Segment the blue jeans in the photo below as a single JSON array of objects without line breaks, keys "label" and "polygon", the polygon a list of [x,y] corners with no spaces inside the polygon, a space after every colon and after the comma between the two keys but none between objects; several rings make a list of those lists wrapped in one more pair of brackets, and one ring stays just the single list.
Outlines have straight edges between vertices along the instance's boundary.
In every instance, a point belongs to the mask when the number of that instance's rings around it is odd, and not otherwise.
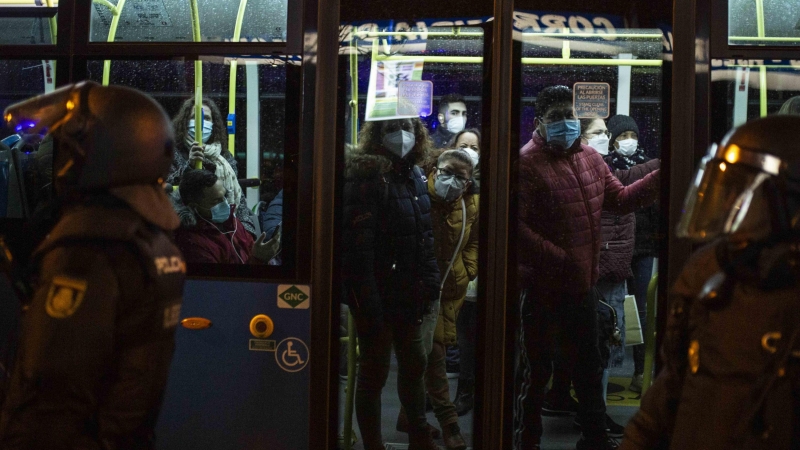
[{"label": "blue jeans", "polygon": [[[620,282],[612,282],[605,280],[599,280],[596,286],[607,303],[615,309],[617,316],[617,327],[619,328],[621,337],[623,344],[625,341],[625,329],[624,300],[627,293],[626,283],[624,280]],[[612,368],[621,367],[624,361],[625,351],[624,345],[620,346],[614,346],[610,348],[610,354],[608,362],[608,368]],[[601,346],[606,343],[600,343]]]},{"label": "blue jeans", "polygon": [[[639,256],[633,258],[631,266],[633,273],[633,286],[630,286],[632,295],[635,295],[643,337],[647,331],[646,328],[647,304],[647,291],[652,275],[654,261],[654,257],[650,256]],[[634,366],[634,375],[643,374],[644,370],[645,348],[644,344],[633,346]]]}]

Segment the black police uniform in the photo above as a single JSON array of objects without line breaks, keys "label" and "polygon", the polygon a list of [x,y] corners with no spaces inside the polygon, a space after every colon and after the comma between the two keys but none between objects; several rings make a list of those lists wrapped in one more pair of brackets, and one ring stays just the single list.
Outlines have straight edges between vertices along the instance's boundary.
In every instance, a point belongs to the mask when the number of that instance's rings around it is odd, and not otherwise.
[{"label": "black police uniform", "polygon": [[[673,289],[663,348],[664,368],[642,401],[642,406],[626,428],[621,450],[662,448],[679,449],[796,449],[800,444],[800,426],[797,413],[800,409],[800,339],[790,340],[800,327],[800,274],[796,269],[780,271],[780,284],[763,277],[772,262],[798,260],[797,243],[783,243],[745,250],[750,255],[730,250],[731,245],[723,241],[699,250],[687,264]],[[714,277],[722,273],[722,266],[727,266],[726,281],[711,289]]]},{"label": "black police uniform", "polygon": [[174,347],[174,333],[179,316],[186,267],[179,251],[165,232],[119,201],[111,200],[112,205],[80,206],[66,213],[34,255],[39,267],[34,298],[24,316],[22,337],[9,391],[0,421],[0,449],[148,449],[154,446],[153,429],[156,423]]}]

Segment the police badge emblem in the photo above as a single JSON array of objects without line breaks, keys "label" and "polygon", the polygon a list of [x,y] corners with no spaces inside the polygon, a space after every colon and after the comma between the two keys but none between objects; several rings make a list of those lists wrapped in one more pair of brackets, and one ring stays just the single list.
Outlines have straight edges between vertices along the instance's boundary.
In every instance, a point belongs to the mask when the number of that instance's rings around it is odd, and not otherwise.
[{"label": "police badge emblem", "polygon": [[82,302],[87,286],[86,281],[62,276],[57,276],[52,279],[46,303],[46,311],[49,316],[58,319],[66,318],[72,315],[78,308]]}]

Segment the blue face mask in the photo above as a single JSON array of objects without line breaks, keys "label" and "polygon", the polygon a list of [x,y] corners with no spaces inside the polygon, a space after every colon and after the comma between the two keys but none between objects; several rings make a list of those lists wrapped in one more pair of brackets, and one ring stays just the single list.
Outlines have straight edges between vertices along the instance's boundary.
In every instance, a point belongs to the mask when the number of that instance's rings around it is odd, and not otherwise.
[{"label": "blue face mask", "polygon": [[226,221],[230,216],[230,207],[226,200],[222,201],[210,209],[210,211],[212,216],[211,221],[215,223],[222,223]]},{"label": "blue face mask", "polygon": [[[211,121],[205,120],[203,122],[202,139],[202,143],[207,143],[212,133],[213,125]],[[188,126],[188,135],[187,139],[190,143],[195,142],[195,119],[190,119]]]},{"label": "blue face mask", "polygon": [[547,138],[547,142],[553,144],[566,148],[570,148],[573,144],[580,136],[580,121],[576,119],[565,119],[560,121],[545,124]]}]

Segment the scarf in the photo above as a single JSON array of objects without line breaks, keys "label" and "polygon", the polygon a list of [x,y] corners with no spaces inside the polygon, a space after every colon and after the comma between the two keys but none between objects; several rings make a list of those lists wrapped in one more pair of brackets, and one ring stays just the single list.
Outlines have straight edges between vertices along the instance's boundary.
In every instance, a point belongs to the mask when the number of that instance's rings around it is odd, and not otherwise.
[{"label": "scarf", "polygon": [[[628,170],[633,166],[647,162],[647,158],[641,148],[637,148],[637,150],[629,157],[622,155],[615,151],[610,151],[608,156],[606,157],[609,165],[614,169],[619,170]],[[609,150],[611,150],[610,146]]]},{"label": "scarf", "polygon": [[216,170],[215,175],[221,180],[226,190],[226,198],[230,204],[240,205],[242,190],[239,184],[237,175],[225,157],[221,155],[222,148],[220,143],[209,143],[204,146],[204,155],[206,159],[216,165]]}]

